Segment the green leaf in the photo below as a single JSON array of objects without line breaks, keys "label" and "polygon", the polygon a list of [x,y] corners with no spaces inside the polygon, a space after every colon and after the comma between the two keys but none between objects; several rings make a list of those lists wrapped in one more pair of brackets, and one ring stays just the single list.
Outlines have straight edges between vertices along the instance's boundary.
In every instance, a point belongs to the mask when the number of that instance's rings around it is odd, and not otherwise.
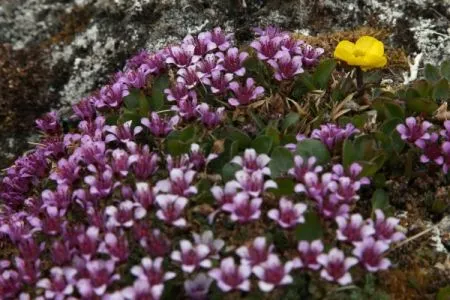
[{"label": "green leaf", "polygon": [[380,154],[374,158],[370,161],[358,161],[358,162],[363,168],[363,169],[360,175],[361,177],[367,176],[369,177],[374,176],[383,165],[386,160],[386,156],[384,154]]},{"label": "green leaf", "polygon": [[442,77],[443,77],[449,81],[450,81],[450,60],[446,60],[441,64],[441,68],[440,69]]},{"label": "green leaf", "polygon": [[130,110],[134,110],[134,109],[138,108],[139,104],[139,100],[140,94],[141,93],[140,89],[132,89],[129,94],[128,96],[124,97],[124,99],[123,99],[125,107]]},{"label": "green leaf", "polygon": [[285,118],[283,121],[282,126],[282,130],[284,131],[290,127],[294,125],[298,122],[300,118],[299,114],[294,112],[290,112]]},{"label": "green leaf", "polygon": [[328,85],[328,83],[331,77],[331,75],[335,68],[337,63],[334,59],[327,59],[329,60],[324,60],[320,62],[315,71],[313,76],[313,80],[316,86],[317,87],[322,90],[326,90]]},{"label": "green leaf", "polygon": [[275,196],[279,197],[284,196],[288,196],[293,194],[295,185],[294,181],[290,178],[278,178],[274,181],[277,183],[278,187],[279,188],[270,190]]},{"label": "green leaf", "polygon": [[180,140],[173,139],[171,140],[167,140],[167,146],[168,152],[172,155],[177,156],[186,153],[188,153],[190,149],[190,144],[182,141]]},{"label": "green leaf", "polygon": [[313,139],[306,139],[301,141],[297,144],[296,153],[300,155],[304,158],[308,158],[314,156],[317,160],[317,164],[325,164],[329,162],[331,157],[329,152],[327,148],[321,141]]},{"label": "green leaf", "polygon": [[295,236],[298,241],[311,241],[319,239],[323,236],[323,229],[320,222],[320,218],[318,216],[315,212],[307,212],[305,215],[305,222],[297,226],[295,230]]},{"label": "green leaf", "polygon": [[436,296],[436,300],[446,300],[450,299],[450,285],[445,286],[447,287],[440,288]]},{"label": "green leaf", "polygon": [[294,164],[293,159],[293,154],[287,149],[285,147],[279,146],[273,150],[271,157],[271,160],[269,164],[269,167],[271,171],[271,176],[272,178],[276,178],[285,173],[291,168],[292,168]]},{"label": "green leaf", "polygon": [[310,91],[317,89],[314,84],[313,79],[311,75],[307,73],[302,73],[294,83],[293,88],[292,86],[292,91],[291,95],[292,99],[298,100],[304,95]]},{"label": "green leaf", "polygon": [[372,206],[372,211],[375,211],[376,209],[380,209],[384,211],[389,205],[389,199],[388,195],[384,189],[379,188],[377,189],[376,189],[372,196],[371,200]]},{"label": "green leaf", "polygon": [[152,111],[158,111],[163,106],[164,102],[164,89],[165,89],[169,87],[169,78],[167,74],[163,74],[155,78],[152,84],[152,89],[151,98],[149,104]]},{"label": "green leaf", "polygon": [[346,139],[343,144],[343,149],[342,153],[343,159],[343,165],[346,169],[347,168],[355,161],[356,157],[356,155],[354,147],[352,141],[351,141],[348,139]]},{"label": "green leaf", "polygon": [[432,94],[432,98],[436,101],[443,101],[441,102],[448,100],[450,92],[449,89],[449,84],[447,80],[445,79],[440,79],[442,80],[438,81],[436,85],[434,86]]},{"label": "green leaf", "polygon": [[395,118],[404,119],[404,112],[402,108],[397,104],[393,102],[386,102],[385,105],[385,110],[387,118],[390,119]]},{"label": "green leaf", "polygon": [[430,64],[426,64],[425,66],[425,70],[424,71],[426,80],[433,82],[435,82],[439,80],[440,78],[439,69],[436,67]]},{"label": "green leaf", "polygon": [[194,142],[196,134],[196,128],[193,126],[188,126],[181,130],[171,131],[167,137],[167,140],[177,140],[185,142]]},{"label": "green leaf", "polygon": [[234,179],[235,177],[235,173],[242,168],[238,165],[233,163],[227,163],[223,166],[222,173],[222,178],[224,182],[227,182]]},{"label": "green leaf", "polygon": [[280,134],[278,130],[278,129],[273,126],[268,126],[265,131],[265,135],[271,138],[272,140],[272,145],[274,146],[278,146],[280,143]]},{"label": "green leaf", "polygon": [[269,153],[272,147],[272,142],[273,144],[272,138],[269,137],[264,135],[261,135],[254,139],[251,144],[251,148],[256,149],[254,150],[258,153]]},{"label": "green leaf", "polygon": [[[125,109],[120,118],[120,121],[124,123],[125,122],[131,120],[134,125],[140,124],[141,116],[135,111]],[[117,118],[116,121],[117,123]]]},{"label": "green leaf", "polygon": [[233,141],[237,141],[239,149],[244,149],[250,146],[251,142],[252,142],[251,139],[246,133],[239,129],[234,127],[228,127],[225,132],[226,132],[226,137]]},{"label": "green leaf", "polygon": [[407,107],[410,111],[418,113],[425,113],[429,115],[431,115],[435,112],[438,107],[437,103],[431,99],[423,98],[409,98],[411,99],[407,99],[406,104]]}]

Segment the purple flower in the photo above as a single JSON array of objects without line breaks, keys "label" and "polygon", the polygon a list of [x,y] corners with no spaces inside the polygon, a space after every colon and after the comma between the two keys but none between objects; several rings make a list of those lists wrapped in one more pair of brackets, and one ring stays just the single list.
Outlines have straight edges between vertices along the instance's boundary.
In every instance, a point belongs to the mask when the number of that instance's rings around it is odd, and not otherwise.
[{"label": "purple flower", "polygon": [[287,35],[287,32],[281,31],[281,29],[280,28],[275,26],[269,25],[263,29],[258,27],[253,29],[256,35],[259,36],[268,36],[269,38],[273,38],[278,36],[282,36],[283,37]]},{"label": "purple flower", "polygon": [[218,124],[219,125],[222,120],[224,116],[224,112],[225,108],[221,107],[216,109],[216,111],[215,112],[212,108],[211,110],[210,107],[207,103],[202,103],[196,107],[196,110],[200,116],[200,119],[204,126],[205,126],[209,129],[215,128]]},{"label": "purple flower", "polygon": [[112,125],[114,126],[107,126],[109,125],[104,126],[104,130],[106,133],[105,142],[108,143],[114,141],[119,141],[123,143],[126,143],[131,140],[134,140],[134,137],[142,131],[142,127],[140,126],[135,126],[133,130],[132,125],[132,121],[130,120],[119,126]]},{"label": "purple flower", "polygon": [[50,173],[49,178],[57,182],[58,185],[66,184],[70,185],[76,181],[79,177],[80,168],[77,163],[73,156],[70,156],[69,159],[62,158],[58,161],[57,166],[54,170]]},{"label": "purple flower", "polygon": [[292,79],[296,75],[304,72],[302,65],[302,56],[297,56],[291,57],[288,51],[281,51],[276,54],[275,59],[268,60],[268,62],[275,70],[274,78],[279,81]]},{"label": "purple flower", "polygon": [[[147,280],[137,279],[134,282],[132,287],[127,287],[122,290],[120,294],[124,297],[124,299],[131,300],[139,299],[140,300],[159,300],[163,294],[164,288],[163,284],[154,285],[154,286],[148,284]],[[123,299],[119,295],[119,297],[113,299]]]},{"label": "purple flower", "polygon": [[442,153],[444,157],[443,168],[442,166],[444,174],[447,174],[450,167],[450,142],[444,142],[441,147],[442,147]]},{"label": "purple flower", "polygon": [[243,67],[243,62],[248,58],[249,54],[246,52],[239,52],[238,48],[229,48],[225,54],[221,52],[216,53],[216,56],[219,58],[218,63],[222,64],[224,69],[226,72],[235,74],[237,76],[244,76],[246,70],[244,66]]},{"label": "purple flower", "polygon": [[306,68],[310,68],[317,64],[318,61],[320,56],[324,53],[324,49],[322,48],[315,48],[310,45],[306,44],[304,44],[301,50],[302,59],[303,65]]},{"label": "purple flower", "polygon": [[164,50],[161,50],[156,53],[152,55],[147,59],[145,60],[144,64],[149,68],[151,73],[155,75],[157,75],[161,73],[167,67],[165,62],[167,55]]},{"label": "purple flower", "polygon": [[181,262],[181,267],[184,273],[192,273],[197,269],[201,267],[206,268],[210,268],[212,265],[211,260],[207,258],[210,252],[209,247],[203,244],[200,244],[193,246],[191,242],[187,240],[180,240],[180,247],[181,251],[176,250],[172,252],[170,257],[174,261]]},{"label": "purple flower", "polygon": [[120,275],[114,273],[115,268],[114,261],[110,260],[107,261],[103,260],[93,260],[87,262],[85,267],[87,272],[86,277],[79,279],[76,284],[78,291],[82,297],[90,298],[91,297],[104,295],[109,284],[119,279],[120,279]]},{"label": "purple flower", "polygon": [[151,256],[156,257],[160,256],[164,256],[169,252],[170,248],[170,243],[168,239],[157,229],[154,229],[144,237],[140,242],[141,246],[143,246]]},{"label": "purple flower", "polygon": [[349,257],[345,258],[344,253],[336,248],[332,248],[328,254],[321,254],[317,257],[317,261],[323,266],[321,273],[321,277],[329,281],[335,281],[342,285],[346,285],[351,283],[352,279],[351,275],[348,271],[350,268],[358,263],[357,259],[353,257]]},{"label": "purple flower", "polygon": [[150,69],[148,65],[144,64],[135,70],[130,70],[125,73],[118,81],[123,83],[133,88],[140,89],[146,87],[148,77],[152,70]]},{"label": "purple flower", "polygon": [[238,187],[234,184],[231,182],[227,182],[224,188],[223,188],[219,186],[215,186],[211,188],[211,192],[217,203],[222,209],[225,204],[232,204],[233,202],[233,198],[236,196]]},{"label": "purple flower", "polygon": [[141,121],[142,125],[146,126],[154,136],[159,137],[164,137],[175,128],[179,121],[179,117],[178,116],[174,116],[170,118],[170,120],[165,119],[167,118],[160,118],[160,117],[156,112],[152,112],[151,115],[151,121],[147,118],[142,118]]},{"label": "purple flower", "polygon": [[[97,253],[99,237],[99,227],[90,226],[85,232],[84,230],[77,235],[75,240],[76,246],[79,252],[83,257],[84,259],[89,260]],[[60,249],[64,251],[66,249]]]},{"label": "purple flower", "polygon": [[148,182],[137,182],[136,185],[136,190],[133,197],[135,201],[139,203],[144,209],[149,209],[153,204],[155,200],[156,195],[156,189],[151,187]]},{"label": "purple flower", "polygon": [[344,171],[344,167],[342,165],[338,164],[333,165],[332,169],[334,174],[333,175],[333,179],[338,181],[340,177],[344,177],[345,176],[350,178],[354,183],[358,183],[360,185],[366,185],[370,184],[370,180],[366,177],[363,177],[359,178],[361,173],[363,169],[361,165],[355,162],[351,164],[349,169]]},{"label": "purple flower", "polygon": [[99,96],[96,98],[95,103],[96,107],[100,109],[105,108],[112,108],[114,109],[119,107],[122,103],[123,98],[129,95],[129,91],[127,86],[122,82],[118,82],[111,85],[104,86],[100,91]]},{"label": "purple flower", "polygon": [[428,129],[433,125],[426,121],[418,123],[414,117],[408,117],[405,122],[405,124],[401,124],[397,125],[396,129],[400,135],[401,139],[410,143],[414,144],[418,147],[423,148],[425,147],[425,141],[430,139],[431,135],[428,133]]},{"label": "purple flower", "polygon": [[74,160],[78,161],[82,161],[86,164],[99,165],[103,166],[105,163],[105,147],[106,147],[104,142],[97,141],[93,141],[87,137],[82,140],[82,145],[73,152]]},{"label": "purple flower", "polygon": [[62,266],[70,262],[72,258],[71,251],[68,241],[55,241],[52,246],[50,250],[52,262],[57,265]]},{"label": "purple flower", "polygon": [[168,48],[168,57],[167,57],[165,62],[168,64],[174,64],[178,67],[181,68],[186,67],[197,62],[200,58],[200,56],[194,54],[195,48],[195,47],[196,46],[192,45],[183,44],[179,46],[173,46]]},{"label": "purple flower", "polygon": [[210,86],[212,94],[224,94],[226,93],[228,89],[229,83],[233,78],[233,74],[229,73],[224,73],[218,70],[213,70],[210,78],[206,77],[205,76],[202,80],[203,84]]},{"label": "purple flower", "polygon": [[258,40],[251,42],[250,46],[256,50],[258,59],[264,61],[273,59],[280,49],[280,48],[282,37],[278,36],[271,38],[267,36],[261,36]]},{"label": "purple flower", "polygon": [[150,152],[148,145],[138,148],[136,144],[128,143],[128,149],[134,154],[130,158],[129,164],[132,164],[132,168],[138,180],[145,180],[152,175],[158,170],[158,163],[160,159],[156,153]]},{"label": "purple flower", "polygon": [[239,156],[234,157],[231,162],[243,167],[243,170],[249,173],[256,172],[254,171],[260,170],[265,175],[270,175],[270,170],[267,166],[270,161],[270,157],[265,154],[261,154],[257,155],[256,151],[253,149],[246,149],[244,153],[243,157]]},{"label": "purple flower", "polygon": [[45,208],[51,206],[53,206],[65,213],[68,207],[72,201],[72,194],[67,185],[62,184],[58,186],[56,191],[45,190],[41,193],[41,197],[43,205],[42,204],[41,208]]},{"label": "purple flower", "polygon": [[327,219],[333,219],[337,217],[338,216],[347,216],[351,207],[347,204],[343,204],[341,200],[336,196],[337,195],[332,193],[327,195],[321,199],[317,202],[317,208],[321,216]]},{"label": "purple flower", "polygon": [[220,51],[224,51],[228,49],[231,45],[231,39],[233,36],[233,34],[225,34],[220,27],[217,27],[212,30],[211,35],[211,40],[217,47]]},{"label": "purple flower", "polygon": [[233,91],[235,98],[228,98],[228,103],[233,106],[245,105],[249,104],[264,95],[264,88],[261,86],[255,86],[255,81],[251,78],[247,78],[246,85],[241,86],[238,82],[234,81],[229,84],[229,89]]},{"label": "purple flower", "polygon": [[84,179],[85,183],[90,186],[89,190],[92,195],[97,196],[101,198],[107,197],[111,192],[114,186],[113,177],[113,170],[109,167],[103,171],[99,171],[95,176],[93,175],[86,176]]},{"label": "purple flower", "polygon": [[375,227],[375,233],[374,237],[378,240],[384,241],[389,244],[392,242],[397,242],[405,239],[405,235],[401,232],[397,231],[396,228],[399,222],[399,219],[392,217],[386,219],[384,214],[382,210],[378,209],[374,211],[376,216]]},{"label": "purple flower", "polygon": [[268,212],[268,217],[273,220],[277,222],[281,227],[286,229],[288,228],[292,228],[298,224],[303,223],[305,220],[303,214],[306,211],[307,207],[305,204],[301,203],[294,204],[292,201],[290,201],[283,197],[280,199],[279,204],[280,209],[273,209]]},{"label": "purple flower", "polygon": [[[99,116],[94,120],[84,120],[79,123],[78,127],[80,130],[83,137],[82,142],[84,142],[88,140],[88,138],[84,137],[86,135],[90,137],[92,141],[99,141],[103,140],[103,135],[104,129],[105,119],[103,116]],[[69,143],[72,144],[76,141],[70,140],[66,140],[67,134],[65,137],[65,144]],[[79,140],[81,139],[77,137],[78,141]],[[76,137],[75,135],[71,137]]]},{"label": "purple flower", "polygon": [[389,268],[391,264],[388,258],[383,258],[383,253],[390,248],[388,244],[382,241],[376,241],[371,237],[367,237],[363,241],[354,243],[355,247],[352,253],[356,256],[367,271],[372,272],[376,272],[380,270],[385,270]]},{"label": "purple flower", "polygon": [[[204,59],[200,60],[196,65],[197,73],[198,78],[204,79],[205,78],[210,78],[212,74],[213,71],[221,71],[225,68],[220,64],[218,64],[219,62],[214,54],[207,54]],[[210,82],[209,80],[205,82]]]},{"label": "purple flower", "polygon": [[304,42],[300,40],[298,40],[287,34],[288,35],[283,36],[283,38],[281,41],[281,49],[284,51],[288,51],[291,56],[299,55],[302,56],[302,46]]},{"label": "purple flower", "polygon": [[45,234],[55,236],[61,233],[62,230],[65,223],[67,223],[64,218],[65,212],[60,210],[57,208],[53,206],[48,206],[44,211],[44,213],[40,227],[42,227],[42,230]]},{"label": "purple flower", "polygon": [[331,151],[341,142],[354,134],[359,133],[359,130],[357,129],[350,123],[345,126],[345,128],[338,127],[337,125],[330,123],[320,126],[320,129],[314,129],[311,134],[311,138],[321,140],[327,147]]},{"label": "purple flower", "polygon": [[90,120],[94,119],[96,114],[94,105],[93,104],[94,99],[92,97],[88,97],[79,101],[79,102],[73,105],[72,106],[73,111],[78,118],[82,120]]},{"label": "purple flower", "polygon": [[73,294],[74,290],[75,277],[77,273],[76,269],[68,267],[63,268],[57,267],[53,267],[50,271],[50,278],[44,278],[38,281],[36,287],[44,289],[45,293],[44,295],[46,299],[50,299],[61,300],[65,299]]},{"label": "purple flower", "polygon": [[115,149],[114,151],[113,149],[111,156],[112,156],[111,167],[115,174],[117,174],[122,177],[126,177],[128,175],[128,171],[129,167],[133,161],[134,156],[130,158],[130,157],[126,151],[121,149]]},{"label": "purple flower", "polygon": [[236,195],[233,199],[232,203],[223,205],[223,210],[227,211],[227,212],[231,213],[230,219],[233,221],[237,221],[241,223],[246,223],[260,218],[261,212],[260,207],[262,203],[262,198],[252,198],[250,201],[250,195],[245,192],[241,192]]},{"label": "purple flower", "polygon": [[274,254],[270,254],[266,262],[265,262],[260,265],[253,267],[253,272],[259,279],[258,285],[261,291],[266,292],[270,292],[277,286],[283,285],[287,285],[293,283],[293,278],[289,274],[293,268],[293,261],[288,261],[283,265],[280,260],[278,256]]},{"label": "purple flower", "polygon": [[297,248],[299,255],[299,257],[294,260],[294,264],[296,268],[308,268],[312,270],[319,270],[321,267],[316,258],[324,251],[324,246],[321,240],[315,240],[311,242],[303,241],[299,241]]},{"label": "purple flower", "polygon": [[231,257],[227,257],[222,260],[220,264],[220,268],[214,269],[208,272],[209,276],[216,280],[218,286],[222,291],[227,292],[235,290],[250,291],[250,282],[249,278],[251,274],[251,269],[249,266],[245,265],[236,266],[234,259]]},{"label": "purple flower", "polygon": [[420,147],[423,151],[423,153],[420,157],[420,161],[423,163],[427,163],[431,161],[441,166],[444,162],[444,158],[442,154],[442,149],[440,144],[439,143],[439,135],[436,133],[432,133],[431,132],[429,140],[425,140],[424,145]]},{"label": "purple flower", "polygon": [[36,243],[34,239],[30,237],[31,238],[25,238],[21,239],[17,246],[18,246],[19,252],[22,257],[26,260],[34,261],[38,260],[41,253],[44,249],[45,247],[45,243],[43,242],[40,244]]},{"label": "purple flower", "polygon": [[309,172],[318,173],[322,172],[323,168],[320,166],[315,166],[317,160],[316,158],[312,156],[310,157],[306,160],[302,157],[298,155],[297,154],[294,158],[294,167],[290,169],[289,168],[288,174],[292,175],[296,180],[297,182],[304,183],[305,181],[305,175]]},{"label": "purple flower", "polygon": [[444,137],[446,141],[449,141],[450,139],[450,120],[446,120],[443,124],[445,129],[441,130],[440,131],[440,135]]},{"label": "purple flower", "polygon": [[195,170],[199,171],[203,170],[206,165],[211,161],[218,157],[218,155],[213,153],[210,153],[206,158],[205,156],[201,149],[199,145],[195,143],[192,143],[190,149],[189,160]]},{"label": "purple flower", "polygon": [[127,260],[129,253],[128,242],[127,238],[124,233],[119,234],[117,235],[111,232],[105,233],[104,241],[100,245],[98,251],[101,253],[105,253],[109,255],[114,261],[119,262],[124,262]]},{"label": "purple flower", "polygon": [[156,201],[160,208],[156,213],[156,216],[161,220],[168,224],[178,227],[185,227],[187,224],[186,220],[181,216],[185,207],[188,203],[188,199],[176,195],[172,195],[159,195],[156,197]]},{"label": "purple flower", "polygon": [[41,119],[37,119],[36,122],[38,129],[45,133],[50,135],[55,134],[59,134],[61,130],[61,128],[59,124],[59,118],[56,112],[52,111],[44,115]]},{"label": "purple flower", "polygon": [[194,90],[189,92],[189,97],[184,100],[181,100],[177,101],[177,104],[172,106],[170,110],[178,112],[179,116],[185,121],[191,121],[197,117],[197,113],[196,109],[197,107],[197,95]]},{"label": "purple flower", "polygon": [[166,95],[168,101],[174,101],[178,102],[182,100],[187,100],[190,94],[188,89],[185,83],[181,82],[177,82],[172,88],[165,89],[164,92]]},{"label": "purple flower", "polygon": [[352,242],[352,243],[361,241],[366,238],[374,234],[375,230],[373,226],[373,222],[370,220],[366,221],[365,222],[360,214],[353,214],[349,217],[337,216],[336,219],[336,223],[338,224],[338,228],[336,232],[338,240]]},{"label": "purple flower", "polygon": [[139,203],[133,202],[129,200],[124,200],[126,201],[121,201],[118,205],[118,207],[113,205],[106,207],[105,212],[108,217],[107,226],[109,228],[120,227],[124,227],[128,228],[133,226],[134,222],[141,219],[146,216],[146,211]]},{"label": "purple flower", "polygon": [[261,236],[254,239],[254,240],[250,246],[242,246],[237,249],[236,252],[237,255],[240,256],[242,264],[252,267],[259,265],[267,261],[269,256],[272,252],[274,248],[273,244],[267,246],[267,242],[266,238]]},{"label": "purple flower", "polygon": [[347,177],[340,177],[335,184],[329,186],[329,190],[334,193],[334,194],[338,199],[341,203],[350,204],[354,203],[360,198],[358,194],[359,188],[360,190],[360,185],[359,181],[352,182],[351,178]]},{"label": "purple flower", "polygon": [[16,295],[20,292],[22,285],[22,281],[19,274],[15,270],[9,269],[5,270],[0,270],[0,289],[2,297],[5,297],[5,299],[14,299]]},{"label": "purple flower", "polygon": [[40,260],[33,261],[27,260],[24,259],[18,256],[17,255],[14,259],[16,268],[20,276],[22,282],[28,285],[34,285],[38,279],[40,275]]},{"label": "purple flower", "polygon": [[257,170],[250,174],[243,170],[240,170],[235,173],[236,180],[232,181],[236,186],[240,188],[251,196],[253,197],[257,197],[262,194],[266,190],[272,188],[277,188],[278,186],[275,181],[271,180],[264,181],[264,175],[262,170]]},{"label": "purple flower", "polygon": [[198,83],[201,79],[202,77],[198,75],[197,69],[195,65],[192,65],[185,68],[179,69],[176,74],[180,76],[177,77],[177,82],[184,84],[188,89],[193,89]]},{"label": "purple flower", "polygon": [[199,56],[203,56],[207,53],[217,48],[217,45],[213,42],[211,40],[211,33],[209,32],[200,32],[197,37],[193,37],[192,35],[187,35],[183,40],[183,44],[190,45],[194,45],[194,54]]},{"label": "purple flower", "polygon": [[163,268],[163,258],[159,257],[152,260],[152,259],[148,257],[143,257],[140,265],[134,266],[131,269],[131,273],[140,280],[144,280],[148,282],[151,286],[162,285],[166,281],[170,280],[176,277],[176,274],[172,272],[165,272]]},{"label": "purple flower", "polygon": [[197,171],[189,170],[184,172],[180,169],[175,169],[170,170],[170,178],[168,179],[158,181],[156,185],[156,191],[161,192],[168,193],[188,197],[197,194],[197,189],[195,186],[191,185],[193,181]]},{"label": "purple flower", "polygon": [[212,231],[209,230],[204,232],[200,235],[196,233],[192,233],[194,240],[197,245],[206,245],[209,249],[209,256],[213,257],[214,258],[219,258],[218,252],[225,246],[225,242],[223,240],[219,239],[214,239],[214,236]]},{"label": "purple flower", "polygon": [[184,287],[186,294],[189,298],[189,299],[198,300],[205,300],[207,299],[207,295],[209,291],[211,283],[212,283],[213,279],[207,276],[203,273],[200,273],[195,276],[192,280],[186,280],[184,283]]}]

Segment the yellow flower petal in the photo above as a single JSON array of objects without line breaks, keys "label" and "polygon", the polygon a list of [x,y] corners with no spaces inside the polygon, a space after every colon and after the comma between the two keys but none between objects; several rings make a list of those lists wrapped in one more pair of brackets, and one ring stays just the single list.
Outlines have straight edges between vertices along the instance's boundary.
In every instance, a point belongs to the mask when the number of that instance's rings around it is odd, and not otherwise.
[{"label": "yellow flower petal", "polygon": [[334,52],[334,56],[335,58],[340,59],[349,63],[350,65],[350,61],[354,61],[354,58],[355,44],[347,40],[342,40],[344,41],[339,42]]}]

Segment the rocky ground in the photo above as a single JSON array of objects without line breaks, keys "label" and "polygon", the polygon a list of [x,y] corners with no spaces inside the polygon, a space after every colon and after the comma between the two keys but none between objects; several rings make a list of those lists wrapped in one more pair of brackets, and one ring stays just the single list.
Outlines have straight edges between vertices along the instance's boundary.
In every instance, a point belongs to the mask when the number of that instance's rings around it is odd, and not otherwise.
[{"label": "rocky ground", "polygon": [[0,0],[0,167],[4,167],[19,153],[25,149],[32,138],[31,126],[37,116],[52,108],[63,108],[85,96],[107,81],[109,75],[121,68],[127,58],[141,48],[158,49],[169,43],[179,40],[188,33],[193,33],[219,25],[235,33],[238,40],[244,41],[251,38],[251,28],[259,25],[272,24],[307,35],[353,29],[364,25],[386,29],[391,33],[386,41],[390,46],[402,48],[407,54],[424,53],[424,60],[428,62],[438,62],[450,55],[450,0],[355,0],[339,1],[319,0],[315,1],[305,0],[73,0]]}]

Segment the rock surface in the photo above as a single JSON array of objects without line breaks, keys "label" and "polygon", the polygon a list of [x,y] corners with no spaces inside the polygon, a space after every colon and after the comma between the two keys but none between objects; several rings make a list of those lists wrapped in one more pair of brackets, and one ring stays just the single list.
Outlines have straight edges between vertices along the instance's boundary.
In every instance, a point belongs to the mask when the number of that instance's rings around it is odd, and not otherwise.
[{"label": "rock surface", "polygon": [[145,48],[152,50],[177,41],[189,33],[194,33],[217,26],[234,31],[238,40],[245,41],[252,37],[251,28],[261,25],[274,24],[286,29],[309,35],[325,32],[355,28],[364,25],[387,28],[393,33],[388,42],[394,46],[401,47],[409,54],[423,52],[425,61],[435,63],[450,57],[450,0],[354,0],[342,1],[320,0],[316,1],[300,0],[73,0],[0,0],[0,48],[2,55],[0,59],[0,168],[6,166],[15,155],[26,149],[33,120],[42,113],[52,108],[65,107],[87,95],[106,82],[112,73],[122,68],[127,58],[140,49]]}]

